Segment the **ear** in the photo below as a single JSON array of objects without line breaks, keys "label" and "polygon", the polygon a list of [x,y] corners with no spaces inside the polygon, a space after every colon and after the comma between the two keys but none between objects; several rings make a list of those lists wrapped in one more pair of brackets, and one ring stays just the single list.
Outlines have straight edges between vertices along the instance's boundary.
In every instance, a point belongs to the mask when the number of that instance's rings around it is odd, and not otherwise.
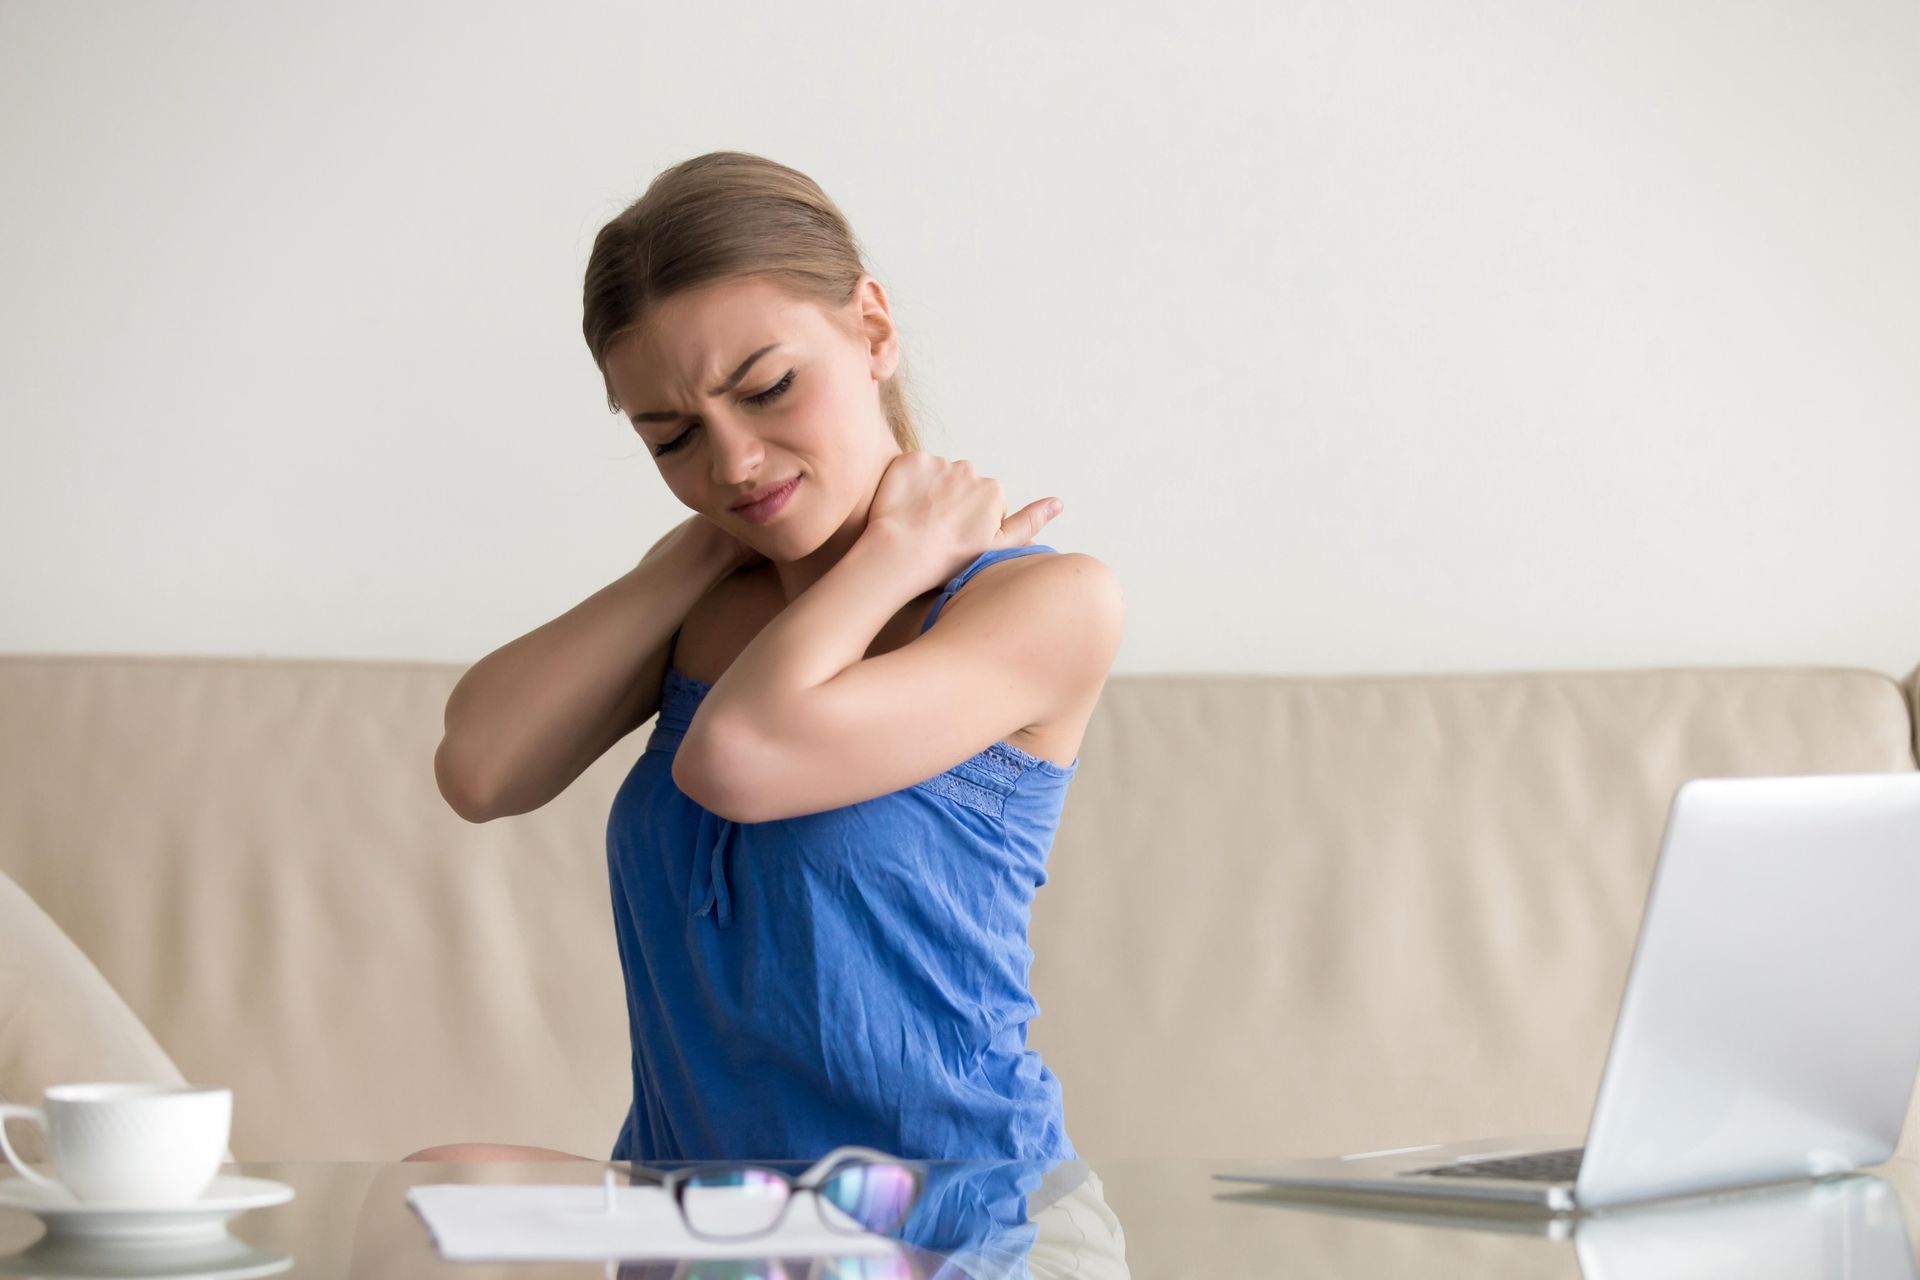
[{"label": "ear", "polygon": [[892,320],[889,301],[883,286],[871,275],[863,274],[857,284],[852,304],[856,325],[862,338],[867,344],[872,375],[876,381],[883,382],[893,376],[900,362],[900,349],[898,331]]}]

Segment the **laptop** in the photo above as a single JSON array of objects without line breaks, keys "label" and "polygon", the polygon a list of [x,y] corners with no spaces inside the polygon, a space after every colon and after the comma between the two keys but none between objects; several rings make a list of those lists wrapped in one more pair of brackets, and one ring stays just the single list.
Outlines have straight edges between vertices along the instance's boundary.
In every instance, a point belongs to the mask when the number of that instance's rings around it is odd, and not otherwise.
[{"label": "laptop", "polygon": [[1231,1167],[1213,1176],[1229,1180],[1570,1214],[1751,1184],[1825,1177],[1884,1162],[1898,1145],[1920,1059],[1920,773],[1692,779],[1673,798],[1596,1099],[1584,1135],[1533,1135],[1431,1144]]}]

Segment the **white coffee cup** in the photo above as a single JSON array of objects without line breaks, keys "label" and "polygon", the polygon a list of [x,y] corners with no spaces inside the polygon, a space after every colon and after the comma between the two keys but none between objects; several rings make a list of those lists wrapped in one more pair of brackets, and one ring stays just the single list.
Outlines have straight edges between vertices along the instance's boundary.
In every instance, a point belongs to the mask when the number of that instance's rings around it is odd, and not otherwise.
[{"label": "white coffee cup", "polygon": [[[67,1191],[81,1201],[152,1205],[183,1204],[200,1198],[218,1172],[229,1138],[233,1094],[229,1088],[137,1083],[71,1083],[46,1088],[42,1108],[0,1103],[0,1149],[13,1167],[32,1182]],[[5,1138],[5,1120],[16,1117],[38,1123],[46,1132],[58,1180],[48,1178],[28,1167]]]}]

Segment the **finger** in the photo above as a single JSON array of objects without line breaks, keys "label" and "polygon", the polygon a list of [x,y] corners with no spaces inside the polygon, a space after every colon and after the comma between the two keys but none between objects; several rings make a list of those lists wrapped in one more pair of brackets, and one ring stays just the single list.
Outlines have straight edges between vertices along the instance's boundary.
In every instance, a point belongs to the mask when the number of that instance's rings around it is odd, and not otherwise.
[{"label": "finger", "polygon": [[1023,543],[1031,541],[1049,521],[1057,516],[1059,499],[1042,499],[1030,504],[1008,519],[1003,521],[1003,530]]}]

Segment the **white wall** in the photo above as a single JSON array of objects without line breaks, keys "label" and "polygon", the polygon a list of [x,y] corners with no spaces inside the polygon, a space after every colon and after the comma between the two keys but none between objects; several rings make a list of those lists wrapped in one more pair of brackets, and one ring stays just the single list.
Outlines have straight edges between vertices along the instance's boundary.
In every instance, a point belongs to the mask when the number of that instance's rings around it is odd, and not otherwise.
[{"label": "white wall", "polygon": [[631,430],[609,412],[579,332],[580,275],[594,231],[669,163],[715,148],[755,151],[809,172],[851,217],[904,327],[928,448],[1001,478],[1014,505],[1057,491],[1069,507],[1042,540],[1102,557],[1123,576],[1131,620],[1118,671],[1374,672],[1765,663],[1854,664],[1904,674],[1920,657],[1920,48],[1920,8],[1909,2],[1231,4],[1149,15],[1107,5],[282,4],[0,2],[0,650],[311,655],[471,661],[597,590],[683,517]]}]

